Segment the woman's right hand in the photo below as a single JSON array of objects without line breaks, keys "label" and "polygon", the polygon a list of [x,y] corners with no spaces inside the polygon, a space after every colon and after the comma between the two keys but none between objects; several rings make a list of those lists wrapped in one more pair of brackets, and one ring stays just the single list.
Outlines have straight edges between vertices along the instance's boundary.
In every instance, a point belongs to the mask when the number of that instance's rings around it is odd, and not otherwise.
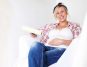
[{"label": "woman's right hand", "polygon": [[36,34],[32,33],[30,33],[30,34],[32,38],[36,38],[38,36]]},{"label": "woman's right hand", "polygon": [[56,46],[63,44],[63,40],[61,39],[56,38],[51,40],[48,42],[48,44]]}]

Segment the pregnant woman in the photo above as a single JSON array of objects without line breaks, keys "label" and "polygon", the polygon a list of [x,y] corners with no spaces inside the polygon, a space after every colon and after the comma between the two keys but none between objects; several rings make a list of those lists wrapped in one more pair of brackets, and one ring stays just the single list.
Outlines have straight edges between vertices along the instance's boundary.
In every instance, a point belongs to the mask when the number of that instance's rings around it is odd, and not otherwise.
[{"label": "pregnant woman", "polygon": [[[61,56],[70,44],[74,38],[75,38],[79,35],[81,30],[80,26],[75,23],[73,23],[67,20],[68,11],[67,7],[63,4],[61,3],[59,3],[54,7],[53,12],[54,16],[56,20],[59,20],[55,23],[53,24],[46,24],[43,28],[39,29],[42,30],[42,34],[40,40],[38,42],[34,42],[31,47],[29,51],[28,57],[28,61],[29,67],[47,67],[51,65],[52,64],[56,63]],[[35,34],[31,34],[32,37],[35,38],[38,36]]]}]

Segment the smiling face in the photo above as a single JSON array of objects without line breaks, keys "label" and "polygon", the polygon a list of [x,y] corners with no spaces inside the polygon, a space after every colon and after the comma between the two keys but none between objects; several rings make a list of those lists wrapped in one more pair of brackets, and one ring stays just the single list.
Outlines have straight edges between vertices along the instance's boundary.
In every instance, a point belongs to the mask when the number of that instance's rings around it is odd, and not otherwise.
[{"label": "smiling face", "polygon": [[63,7],[56,7],[54,13],[55,18],[58,20],[60,21],[58,22],[62,22],[67,21],[67,10]]}]

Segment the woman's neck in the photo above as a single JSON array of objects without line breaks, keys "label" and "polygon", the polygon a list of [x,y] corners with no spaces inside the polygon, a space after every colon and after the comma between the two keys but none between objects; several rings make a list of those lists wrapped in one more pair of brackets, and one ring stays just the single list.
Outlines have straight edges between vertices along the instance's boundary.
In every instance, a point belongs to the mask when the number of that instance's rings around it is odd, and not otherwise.
[{"label": "woman's neck", "polygon": [[68,21],[63,21],[65,22],[59,22],[57,26],[57,28],[63,28],[67,27],[68,23]]}]

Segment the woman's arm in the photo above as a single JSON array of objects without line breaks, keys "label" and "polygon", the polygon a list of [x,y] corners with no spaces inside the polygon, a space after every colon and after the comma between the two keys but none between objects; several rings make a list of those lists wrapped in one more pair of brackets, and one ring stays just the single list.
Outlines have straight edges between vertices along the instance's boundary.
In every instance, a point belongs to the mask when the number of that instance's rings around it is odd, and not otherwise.
[{"label": "woman's arm", "polygon": [[48,44],[56,46],[62,45],[63,44],[69,46],[72,41],[73,40],[67,40],[55,38],[56,39],[52,39],[52,40],[48,42]]},{"label": "woman's arm", "polygon": [[72,41],[73,40],[63,40],[63,44],[67,45],[68,47]]}]

